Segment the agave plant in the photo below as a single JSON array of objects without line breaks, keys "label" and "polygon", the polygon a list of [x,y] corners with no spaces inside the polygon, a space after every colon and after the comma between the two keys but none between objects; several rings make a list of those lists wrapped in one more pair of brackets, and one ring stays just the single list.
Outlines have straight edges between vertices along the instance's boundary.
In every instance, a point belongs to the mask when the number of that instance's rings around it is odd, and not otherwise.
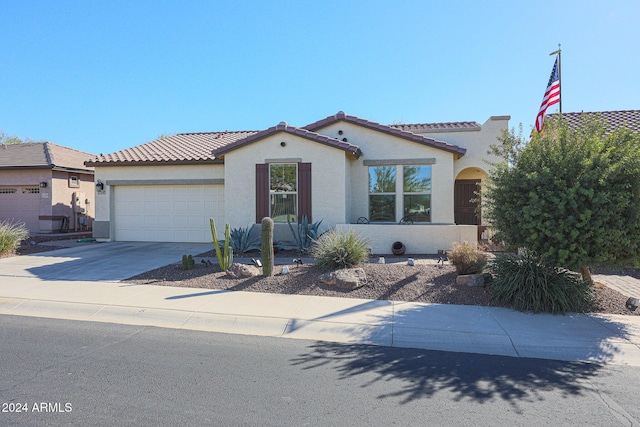
[{"label": "agave plant", "polygon": [[307,216],[303,216],[301,220],[297,225],[297,229],[294,228],[288,218],[287,221],[293,236],[294,240],[291,245],[292,247],[296,249],[301,253],[307,253],[310,249],[313,243],[319,238],[322,233],[319,233],[319,227],[323,220],[309,224]]},{"label": "agave plant", "polygon": [[261,248],[261,240],[260,236],[251,238],[255,225],[255,224],[250,227],[245,227],[233,228],[230,233],[229,244],[235,253],[245,253],[253,251],[259,251]]}]

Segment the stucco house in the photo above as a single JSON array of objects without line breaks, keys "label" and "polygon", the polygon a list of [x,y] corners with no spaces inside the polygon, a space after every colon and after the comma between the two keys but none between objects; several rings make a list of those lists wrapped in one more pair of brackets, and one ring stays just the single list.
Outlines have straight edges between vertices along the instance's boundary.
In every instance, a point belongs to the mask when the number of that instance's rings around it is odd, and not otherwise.
[{"label": "stucco house", "polygon": [[100,240],[212,242],[208,218],[214,218],[217,224],[229,223],[233,228],[258,223],[268,215],[276,222],[276,238],[290,241],[287,220],[297,222],[304,216],[313,221],[322,221],[322,228],[352,229],[370,240],[373,252],[379,254],[391,253],[392,242],[403,241],[409,253],[432,253],[449,248],[454,241],[476,242],[483,229],[481,209],[477,209],[477,191],[487,177],[488,148],[508,125],[509,116],[492,116],[484,124],[464,122],[384,125],[340,112],[302,127],[292,126],[284,122],[263,131],[183,133],[110,154],[98,156],[84,164],[94,168],[97,186],[94,237]]},{"label": "stucco house", "polygon": [[94,168],[83,164],[96,155],[47,142],[32,142],[34,143],[0,144],[0,220],[23,222],[31,233],[47,233],[72,230],[90,230],[94,216]]}]

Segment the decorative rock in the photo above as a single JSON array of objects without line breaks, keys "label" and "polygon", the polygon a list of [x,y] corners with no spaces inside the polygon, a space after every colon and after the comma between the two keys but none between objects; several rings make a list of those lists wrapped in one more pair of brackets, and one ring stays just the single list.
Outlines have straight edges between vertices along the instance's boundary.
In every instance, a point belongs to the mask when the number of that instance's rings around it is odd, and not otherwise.
[{"label": "decorative rock", "polygon": [[256,267],[252,265],[247,265],[235,263],[226,271],[227,276],[234,278],[246,278],[253,277],[257,276],[261,274],[260,270]]},{"label": "decorative rock", "polygon": [[284,275],[288,274],[290,272],[288,266],[283,266],[281,270],[281,274]]},{"label": "decorative rock", "polygon": [[407,261],[407,265],[412,266],[416,265],[415,264],[415,262],[413,258],[408,258]]},{"label": "decorative rock", "polygon": [[484,286],[484,278],[483,274],[473,274],[471,275],[460,275],[456,277],[456,285],[479,286]]},{"label": "decorative rock", "polygon": [[625,307],[631,311],[635,311],[640,305],[640,298],[638,298],[630,297],[626,302]]},{"label": "decorative rock", "polygon": [[345,289],[355,289],[365,285],[367,282],[365,270],[361,268],[352,268],[350,269],[342,269],[323,274],[319,278],[320,281],[325,284]]},{"label": "decorative rock", "polygon": [[381,256],[380,258],[379,256],[378,263],[379,264],[385,264],[385,258]]}]

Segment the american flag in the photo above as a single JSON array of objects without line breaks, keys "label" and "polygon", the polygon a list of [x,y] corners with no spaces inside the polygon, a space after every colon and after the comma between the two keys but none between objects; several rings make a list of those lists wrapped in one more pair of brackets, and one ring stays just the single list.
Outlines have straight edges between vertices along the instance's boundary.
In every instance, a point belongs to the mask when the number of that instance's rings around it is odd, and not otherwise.
[{"label": "american flag", "polygon": [[560,102],[560,85],[558,65],[558,58],[556,58],[542,102],[535,123],[536,131],[540,132],[543,128],[544,118],[547,108],[555,104]]}]

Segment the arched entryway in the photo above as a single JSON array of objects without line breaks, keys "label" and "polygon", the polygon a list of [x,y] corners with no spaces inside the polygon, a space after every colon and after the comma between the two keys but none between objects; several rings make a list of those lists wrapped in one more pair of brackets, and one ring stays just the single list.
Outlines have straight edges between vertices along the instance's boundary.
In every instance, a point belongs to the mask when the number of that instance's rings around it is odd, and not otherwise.
[{"label": "arched entryway", "polygon": [[482,183],[486,180],[487,176],[486,172],[479,168],[468,168],[463,170],[457,175],[454,185],[454,220],[456,224],[463,225],[478,225],[478,241],[482,240],[482,234],[485,229],[483,222],[481,208],[481,193]]}]

